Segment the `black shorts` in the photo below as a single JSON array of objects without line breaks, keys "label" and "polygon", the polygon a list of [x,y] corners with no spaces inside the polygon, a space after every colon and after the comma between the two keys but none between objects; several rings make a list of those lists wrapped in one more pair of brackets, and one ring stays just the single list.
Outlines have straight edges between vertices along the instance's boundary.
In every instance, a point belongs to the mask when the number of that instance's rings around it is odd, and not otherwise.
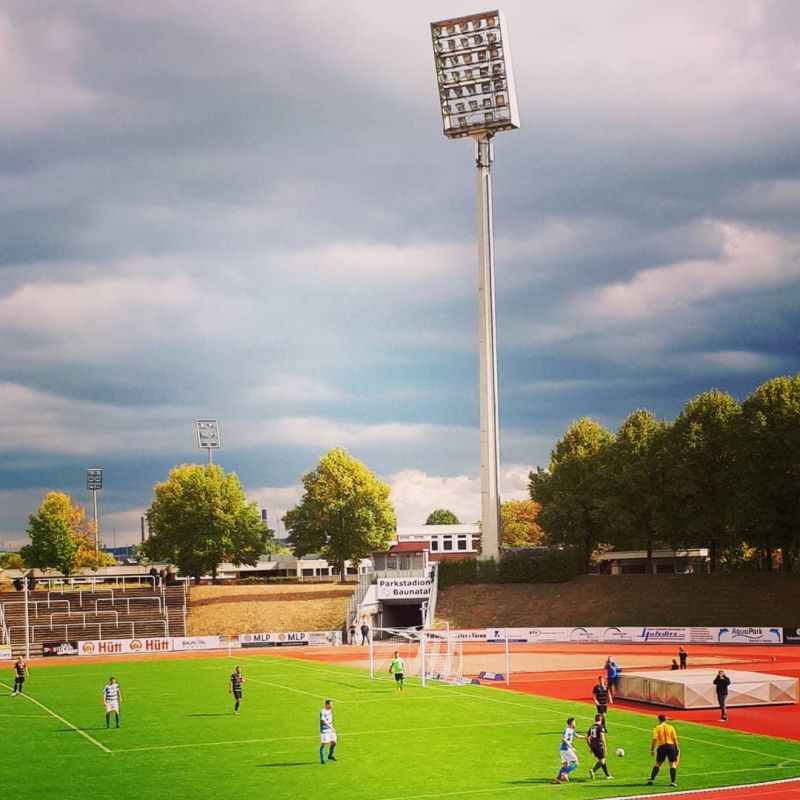
[{"label": "black shorts", "polygon": [[598,704],[600,703],[596,704],[596,710],[598,714],[603,714],[604,716],[607,712],[607,704]]},{"label": "black shorts", "polygon": [[656,761],[659,765],[667,761],[672,764],[677,760],[678,754],[678,748],[673,744],[666,744],[658,746],[656,753]]},{"label": "black shorts", "polygon": [[605,748],[601,745],[597,745],[595,746],[591,746],[590,749],[591,753],[599,760],[603,760],[606,756],[606,752]]},{"label": "black shorts", "polygon": [[243,695],[242,689],[233,689],[233,695],[236,699],[241,700],[242,698],[242,693]]},{"label": "black shorts", "polygon": [[16,676],[15,679],[15,683],[21,686],[25,681],[25,677],[23,676]]},{"label": "black shorts", "polygon": [[395,680],[398,682],[402,681],[404,678],[404,673],[402,672],[398,672],[394,673]]}]

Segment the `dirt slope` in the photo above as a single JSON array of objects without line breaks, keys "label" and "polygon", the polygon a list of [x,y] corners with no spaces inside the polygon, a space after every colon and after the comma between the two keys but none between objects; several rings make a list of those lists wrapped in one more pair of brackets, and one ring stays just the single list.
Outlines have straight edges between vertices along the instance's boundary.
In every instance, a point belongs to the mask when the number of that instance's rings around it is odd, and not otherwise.
[{"label": "dirt slope", "polygon": [[601,626],[605,625],[800,626],[800,576],[776,574],[772,575],[706,576],[658,575],[654,576],[585,576],[565,584],[545,584],[469,585],[452,587],[438,593],[437,624],[448,621],[452,627],[527,626],[555,627],[565,625]]},{"label": "dirt slope", "polygon": [[188,635],[210,635],[222,633],[282,632],[289,631],[336,630],[343,626],[347,605],[354,591],[354,585],[324,583],[251,586],[199,586],[190,588],[190,606],[188,622]]}]

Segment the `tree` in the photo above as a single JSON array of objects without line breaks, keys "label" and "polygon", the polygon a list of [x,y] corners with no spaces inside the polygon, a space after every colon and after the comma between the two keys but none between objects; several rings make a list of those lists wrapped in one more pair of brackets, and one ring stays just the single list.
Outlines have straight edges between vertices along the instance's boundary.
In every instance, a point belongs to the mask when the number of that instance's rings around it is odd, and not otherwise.
[{"label": "tree", "polygon": [[677,501],[676,512],[680,519],[676,544],[687,546],[707,545],[709,551],[710,571],[716,571],[718,554],[721,549],[733,543],[734,538],[735,508],[737,477],[735,436],[740,428],[741,408],[732,395],[711,389],[691,400],[675,421],[671,434],[676,455],[673,486]]},{"label": "tree", "polygon": [[800,375],[792,377],[777,377],[761,385],[743,402],[739,460],[740,478],[740,511],[751,541],[762,550],[767,569],[771,570],[774,551],[780,547],[784,571],[793,571],[800,546]]},{"label": "tree", "polygon": [[261,520],[255,502],[248,503],[236,473],[226,475],[220,466],[185,464],[172,469],[166,481],[157,485],[154,491],[155,497],[146,514],[151,534],[141,549],[150,560],[165,560],[178,566],[182,573],[199,580],[202,575],[210,574],[215,581],[219,564],[226,560],[236,565],[244,564],[255,565],[264,551],[269,532]]},{"label": "tree", "polygon": [[21,548],[20,553],[27,567],[42,569],[56,569],[66,575],[71,573],[75,565],[75,558],[79,544],[77,540],[79,534],[86,525],[84,508],[74,505],[69,495],[59,492],[50,492],[45,496],[36,515],[30,515],[27,532],[32,542]]},{"label": "tree", "polygon": [[0,569],[13,570],[20,570],[25,568],[25,561],[19,553],[9,552],[0,553]]},{"label": "tree", "polygon": [[615,546],[626,548],[644,548],[646,552],[646,572],[651,573],[653,544],[657,539],[666,541],[668,477],[671,473],[667,445],[668,424],[658,421],[648,410],[638,410],[623,421],[612,445],[608,448],[604,462],[607,491],[606,508],[611,540]]},{"label": "tree", "polygon": [[345,577],[345,561],[356,563],[373,551],[386,550],[396,530],[396,518],[390,499],[390,487],[375,478],[365,465],[342,449],[333,449],[322,457],[317,468],[303,476],[304,493],[299,504],[287,512],[283,519],[296,555],[301,556],[318,551],[331,561],[339,572],[343,581]]},{"label": "tree", "polygon": [[28,567],[43,569],[56,569],[65,574],[70,574],[80,569],[96,570],[100,566],[112,566],[117,562],[112,555],[102,552],[96,553],[94,520],[86,520],[86,510],[81,506],[74,504],[69,495],[59,492],[50,492],[44,498],[37,514],[29,517],[28,533],[32,543],[21,548],[20,555]]},{"label": "tree", "polygon": [[545,535],[537,522],[537,517],[541,509],[539,504],[530,500],[516,501],[512,500],[501,504],[501,522],[503,547],[529,547],[541,545]]},{"label": "tree", "polygon": [[460,524],[458,517],[451,511],[447,509],[439,508],[430,513],[426,520],[426,525],[441,525]]},{"label": "tree", "polygon": [[604,488],[602,480],[602,459],[604,452],[613,440],[612,434],[592,419],[583,418],[571,426],[552,452],[549,470],[539,469],[530,475],[530,498],[542,506],[537,520],[551,542],[578,547],[581,552],[584,568],[588,570],[592,553],[601,541],[606,528],[604,516]]}]

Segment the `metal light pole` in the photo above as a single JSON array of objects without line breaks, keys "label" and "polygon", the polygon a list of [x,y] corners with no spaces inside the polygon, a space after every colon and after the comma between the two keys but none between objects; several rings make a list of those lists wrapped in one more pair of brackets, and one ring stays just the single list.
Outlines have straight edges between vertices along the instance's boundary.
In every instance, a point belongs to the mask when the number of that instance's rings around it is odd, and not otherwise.
[{"label": "metal light pole", "polygon": [[86,470],[86,489],[92,492],[93,500],[93,514],[95,538],[95,548],[96,562],[99,562],[99,522],[98,511],[97,492],[102,490],[103,486],[103,470],[94,468]]},{"label": "metal light pole", "polygon": [[207,450],[209,467],[213,464],[213,459],[212,454],[213,450],[221,448],[221,442],[219,428],[219,424],[217,419],[197,419],[196,426],[199,448]]},{"label": "metal light pole", "polygon": [[449,138],[473,138],[476,143],[477,180],[476,184],[478,252],[480,441],[481,463],[481,533],[483,553],[488,557],[498,558],[501,538],[500,518],[498,390],[497,374],[491,167],[493,156],[492,139],[496,132],[519,128],[519,120],[505,20],[501,11],[497,10],[431,23],[431,27],[444,135]]}]

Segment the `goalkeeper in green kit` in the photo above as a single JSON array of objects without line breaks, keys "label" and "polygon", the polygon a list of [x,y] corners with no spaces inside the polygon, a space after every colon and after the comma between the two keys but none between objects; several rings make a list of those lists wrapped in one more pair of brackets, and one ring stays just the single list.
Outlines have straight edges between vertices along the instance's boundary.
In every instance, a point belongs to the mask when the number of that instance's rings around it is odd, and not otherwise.
[{"label": "goalkeeper in green kit", "polygon": [[389,673],[394,675],[399,692],[402,692],[404,687],[404,674],[405,668],[403,659],[400,656],[399,651],[396,651],[389,667]]}]

